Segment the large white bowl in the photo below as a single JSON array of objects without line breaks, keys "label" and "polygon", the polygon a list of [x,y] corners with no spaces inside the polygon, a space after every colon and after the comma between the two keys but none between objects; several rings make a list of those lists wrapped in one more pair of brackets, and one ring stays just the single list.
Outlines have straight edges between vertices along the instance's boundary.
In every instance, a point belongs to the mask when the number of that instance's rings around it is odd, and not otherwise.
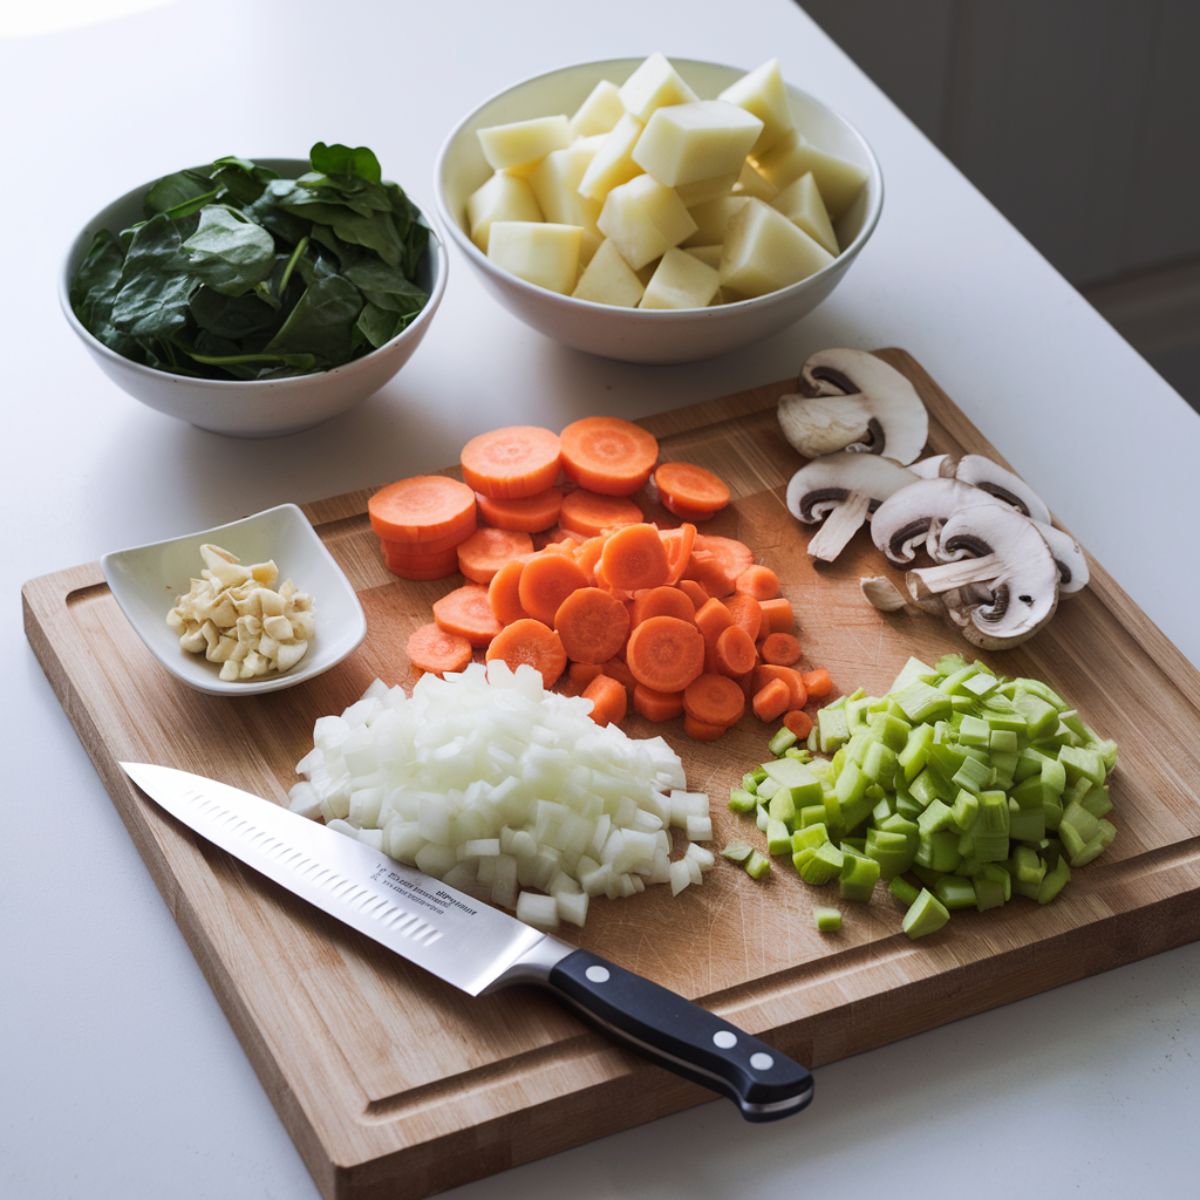
[{"label": "large white bowl", "polygon": [[[449,233],[490,292],[522,321],[559,342],[605,357],[628,361],[663,363],[694,361],[737,349],[776,332],[808,314],[830,294],[865,245],[878,221],[884,195],[880,167],[868,143],[850,123],[811,95],[789,85],[788,92],[796,125],[813,144],[860,165],[868,177],[862,193],[835,227],[843,249],[834,262],[803,281],[761,297],[702,309],[672,310],[627,309],[571,298],[529,283],[495,266],[470,239],[466,217],[466,198],[492,174],[475,135],[479,128],[549,114],[571,114],[601,79],[621,84],[642,60],[636,57],[575,64],[523,81],[494,96],[469,114],[450,134],[438,158],[435,181],[439,212]],[[739,68],[683,58],[670,60],[699,96],[710,99],[746,72]]]},{"label": "large white bowl", "polygon": [[[425,308],[409,326],[377,350],[330,370],[279,379],[248,381],[199,379],[152,368],[129,360],[98,341],[80,322],[69,302],[70,279],[98,229],[106,228],[116,232],[143,218],[142,199],[154,180],[133,189],[100,211],[76,237],[66,255],[59,281],[59,300],[67,321],[105,374],[124,391],[151,408],[214,433],[251,438],[290,434],[316,425],[342,413],[376,392],[400,370],[420,344],[443,297],[448,263],[444,247],[432,229],[419,283],[430,296]],[[310,168],[307,160],[265,158],[254,160],[285,177],[295,178]]]}]

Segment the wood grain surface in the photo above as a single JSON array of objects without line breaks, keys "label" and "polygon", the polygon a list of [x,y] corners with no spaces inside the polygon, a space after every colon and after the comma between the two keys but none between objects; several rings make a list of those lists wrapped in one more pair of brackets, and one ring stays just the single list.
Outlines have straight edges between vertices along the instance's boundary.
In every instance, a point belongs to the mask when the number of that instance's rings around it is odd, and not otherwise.
[{"label": "wood grain surface", "polygon": [[[232,699],[193,692],[161,667],[126,623],[94,563],[33,580],[23,590],[27,636],[149,868],[325,1197],[345,1200],[421,1197],[708,1099],[709,1094],[611,1045],[551,999],[527,988],[471,1000],[292,897],[174,823],[135,790],[115,764],[122,759],[154,761],[211,776],[283,802],[317,717],[344,709],[374,679],[412,683],[403,648],[408,634],[452,583],[405,583],[385,571],[366,519],[364,491],[311,504],[306,511],[364,602],[370,633],[356,654],[322,677],[279,693]],[[1120,740],[1120,761],[1111,786],[1119,838],[1102,859],[1077,873],[1059,900],[1043,909],[1022,900],[984,914],[962,913],[939,935],[913,944],[900,931],[900,912],[880,888],[871,906],[845,905],[845,929],[832,939],[815,931],[810,908],[824,897],[781,866],[764,885],[726,863],[675,900],[663,886],[626,900],[594,902],[578,942],[696,1000],[814,1067],[1200,937],[1200,675],[1094,561],[1090,588],[1062,604],[1050,627],[1018,650],[982,656],[1000,671],[1040,676],[1071,700],[1100,734]],[[807,663],[829,667],[839,690],[884,690],[910,653],[929,660],[966,647],[949,627],[925,615],[880,615],[858,594],[858,577],[888,569],[863,534],[832,567],[815,569],[782,500],[786,480],[801,462],[778,434],[773,408],[787,380],[647,419],[667,458],[687,459],[715,469],[733,488],[735,504],[710,524],[711,532],[743,538],[779,574],[798,614]],[[746,829],[723,805],[729,785],[765,754],[765,727],[751,718],[715,744],[684,739],[677,720],[658,727],[637,718],[626,724],[631,736],[663,733],[687,762],[689,787],[711,790],[718,842]],[[908,354],[879,351],[913,379],[931,411],[931,451],[996,453]]]}]

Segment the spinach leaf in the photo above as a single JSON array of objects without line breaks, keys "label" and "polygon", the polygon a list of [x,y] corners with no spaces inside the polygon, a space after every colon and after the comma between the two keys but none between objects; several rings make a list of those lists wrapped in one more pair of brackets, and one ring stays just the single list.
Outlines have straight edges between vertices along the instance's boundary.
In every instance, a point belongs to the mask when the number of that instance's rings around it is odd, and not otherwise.
[{"label": "spinach leaf", "polygon": [[199,229],[181,244],[188,253],[190,269],[197,278],[217,292],[231,296],[239,296],[270,275],[275,259],[275,246],[270,233],[235,209],[225,205],[208,205],[199,212]]},{"label": "spinach leaf", "polygon": [[213,180],[223,191],[222,199],[231,200],[242,206],[250,205],[261,196],[268,182],[277,177],[273,171],[236,156],[228,156],[214,162]]},{"label": "spinach leaf", "polygon": [[203,204],[215,196],[217,191],[209,174],[191,168],[160,178],[148,191],[142,204],[147,218],[159,213],[168,213],[172,215],[183,215],[197,199]]},{"label": "spinach leaf", "polygon": [[398,319],[396,314],[369,302],[363,308],[356,321],[356,327],[372,348],[379,348],[392,338],[396,332]]},{"label": "spinach leaf", "polygon": [[83,325],[108,347],[127,357],[135,357],[136,343],[116,329],[111,320],[112,306],[119,287],[125,254],[111,231],[99,230],[77,268],[70,285],[69,297],[72,308]]},{"label": "spinach leaf", "polygon": [[328,365],[347,361],[352,346],[354,325],[363,306],[363,297],[356,287],[339,274],[315,279],[304,292],[280,329],[267,345],[267,352],[288,353],[311,353]]},{"label": "spinach leaf", "polygon": [[382,179],[381,167],[375,154],[366,147],[351,148],[341,144],[328,145],[319,141],[310,150],[310,160],[313,170],[328,175],[354,176],[378,184]]},{"label": "spinach leaf", "polygon": [[191,298],[189,304],[190,315],[201,331],[237,342],[253,334],[275,329],[281,322],[280,310],[266,303],[254,293],[235,297],[222,294],[208,287],[201,287]]}]

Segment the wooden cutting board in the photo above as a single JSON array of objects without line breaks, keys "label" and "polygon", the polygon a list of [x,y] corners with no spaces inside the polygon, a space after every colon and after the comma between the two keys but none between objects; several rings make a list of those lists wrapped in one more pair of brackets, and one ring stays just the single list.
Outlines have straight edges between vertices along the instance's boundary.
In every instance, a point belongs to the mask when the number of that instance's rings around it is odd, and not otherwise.
[{"label": "wooden cutting board", "polygon": [[[325,1197],[418,1198],[703,1101],[709,1094],[616,1048],[550,999],[530,989],[471,1000],[313,910],[173,823],[132,788],[115,764],[120,759],[155,761],[212,776],[283,802],[317,716],[342,711],[376,677],[410,684],[404,640],[449,585],[399,582],[383,568],[365,514],[367,490],[310,505],[306,512],[358,591],[369,619],[369,637],[352,657],[319,679],[278,693],[232,700],[193,692],[162,669],[126,624],[95,563],[34,580],[23,589],[26,634],[144,858]],[[780,866],[763,885],[726,863],[674,901],[664,886],[627,900],[595,903],[579,942],[707,1006],[814,1067],[1200,937],[1200,675],[1094,561],[1091,588],[1062,605],[1051,626],[1019,650],[984,657],[1004,673],[1040,676],[1075,703],[1099,733],[1120,739],[1120,762],[1112,787],[1119,838],[1104,858],[1078,872],[1059,900],[1043,909],[1022,900],[985,914],[961,913],[939,935],[913,944],[900,931],[900,912],[881,890],[871,906],[845,905],[845,930],[833,938],[815,931],[810,908],[825,896]],[[733,489],[736,504],[711,523],[711,532],[740,537],[777,570],[798,613],[808,663],[829,666],[839,689],[884,690],[906,658],[967,649],[951,629],[927,616],[881,615],[859,596],[858,576],[882,572],[883,559],[862,534],[832,568],[814,569],[783,502],[784,484],[800,462],[776,430],[773,406],[786,381],[646,419],[667,457],[691,460],[717,470]],[[685,759],[690,787],[710,790],[720,843],[748,828],[722,804],[729,785],[765,754],[765,728],[751,718],[716,744],[692,743],[677,726],[629,721],[632,736],[663,732]],[[879,352],[913,379],[931,412],[930,444],[934,452],[995,452],[907,353]]]}]

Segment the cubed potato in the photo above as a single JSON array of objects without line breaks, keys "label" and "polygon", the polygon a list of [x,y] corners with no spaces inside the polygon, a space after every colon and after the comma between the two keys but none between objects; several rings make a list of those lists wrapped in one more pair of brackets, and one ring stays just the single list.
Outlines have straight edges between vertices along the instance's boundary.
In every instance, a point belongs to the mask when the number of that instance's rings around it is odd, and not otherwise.
[{"label": "cubed potato", "polygon": [[662,53],[656,51],[640,64],[619,89],[619,97],[626,111],[645,123],[656,109],[665,106],[695,102],[698,98]]},{"label": "cubed potato", "polygon": [[601,207],[601,202],[582,197],[577,189],[588,166],[594,157],[598,146],[590,138],[580,140],[570,146],[550,152],[529,175],[529,185],[546,222],[578,225],[586,229],[593,229]]},{"label": "cubed potato", "polygon": [[685,252],[690,254],[715,270],[719,265],[723,249],[722,244],[688,246]]},{"label": "cubed potato", "polygon": [[602,201],[613,188],[641,174],[642,170],[633,160],[632,152],[643,130],[643,123],[630,114],[624,114],[597,149],[578,185],[578,190],[584,198]]},{"label": "cubed potato", "polygon": [[684,241],[685,246],[723,243],[728,225],[735,214],[746,204],[750,197],[734,195],[726,195],[696,206],[689,210],[697,227],[695,232]]},{"label": "cubed potato", "polygon": [[860,167],[846,160],[815,148],[793,132],[788,134],[766,154],[757,158],[758,169],[769,181],[781,190],[804,174],[811,171],[831,219],[837,221],[858,196],[867,180],[866,172]]},{"label": "cubed potato", "polygon": [[833,256],[783,214],[758,199],[748,199],[729,223],[719,270],[721,287],[745,297],[762,295],[801,281],[835,260]]},{"label": "cubed potato", "polygon": [[618,88],[610,80],[601,80],[594,88],[570,119],[569,128],[573,137],[583,137],[610,132],[626,110],[621,102]]},{"label": "cubed potato", "polygon": [[680,243],[696,231],[696,223],[673,190],[659,183],[648,175],[641,175],[609,191],[598,221],[599,229],[611,240],[629,265],[636,270]]},{"label": "cubed potato", "polygon": [[643,283],[621,256],[615,245],[610,240],[603,240],[596,250],[572,293],[573,297],[598,303],[631,308],[637,306],[644,290]]},{"label": "cubed potato", "polygon": [[711,179],[701,180],[691,183],[680,185],[674,189],[687,208],[691,208],[711,200],[730,194],[739,177],[736,172]]},{"label": "cubed potato", "polygon": [[835,255],[840,251],[836,235],[812,173],[808,172],[795,181],[777,195],[770,204],[812,237],[830,253]]},{"label": "cubed potato", "polygon": [[541,117],[479,129],[477,132],[486,161],[496,170],[509,169],[520,171],[535,164],[552,151],[567,146],[571,139],[567,118],[563,115]]},{"label": "cubed potato", "polygon": [[501,268],[529,282],[556,292],[566,294],[572,291],[577,280],[583,230],[577,226],[553,223],[511,222],[496,221],[492,224],[489,239],[488,258]]},{"label": "cubed potato", "polygon": [[756,156],[766,153],[794,128],[785,85],[781,75],[778,60],[772,59],[744,76],[719,94],[720,99],[743,108],[763,121],[763,127],[751,152]]},{"label": "cubed potato", "polygon": [[717,100],[705,100],[659,108],[651,116],[633,152],[634,161],[659,182],[670,187],[726,175],[739,170],[762,128],[762,122],[740,107]]},{"label": "cubed potato", "polygon": [[641,299],[640,308],[677,309],[707,307],[717,293],[720,283],[718,272],[685,251],[673,248],[665,252]]},{"label": "cubed potato", "polygon": [[778,188],[768,181],[748,160],[743,165],[736,184],[735,194],[749,196],[770,203],[779,192]]},{"label": "cubed potato", "polygon": [[523,178],[497,171],[467,199],[467,215],[471,238],[483,252],[487,254],[489,229],[494,221],[512,221],[535,222],[544,218],[529,182]]}]

